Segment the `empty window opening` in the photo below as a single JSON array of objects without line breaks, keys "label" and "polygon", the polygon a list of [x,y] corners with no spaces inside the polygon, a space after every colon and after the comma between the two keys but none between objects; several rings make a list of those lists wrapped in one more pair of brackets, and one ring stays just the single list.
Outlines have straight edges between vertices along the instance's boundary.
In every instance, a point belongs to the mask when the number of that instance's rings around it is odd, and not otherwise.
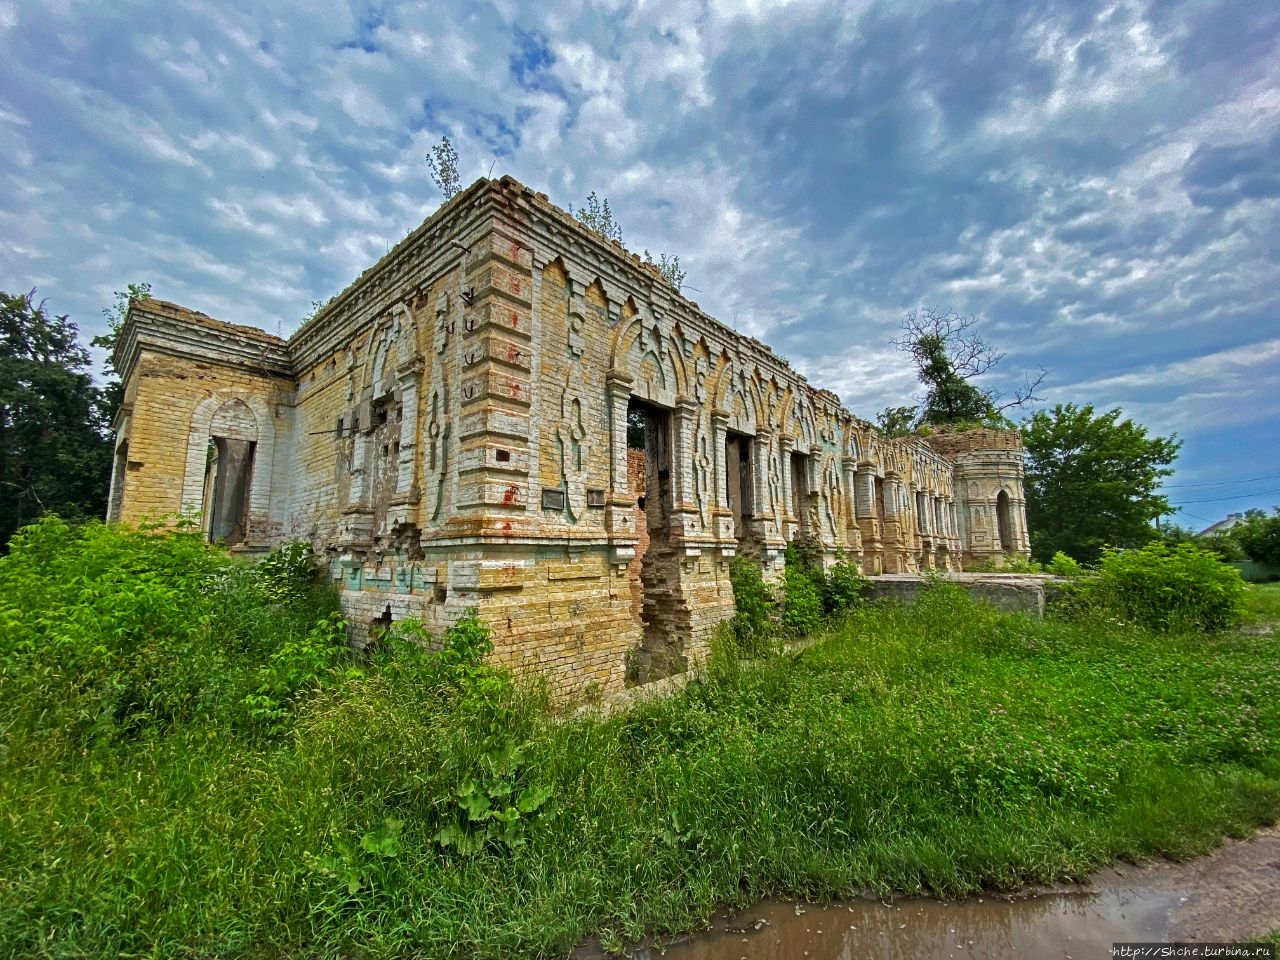
[{"label": "empty window opening", "polygon": [[128,462],[128,441],[124,440],[116,449],[113,472],[108,515],[108,520],[114,522],[120,520],[125,491]]},{"label": "empty window opening", "polygon": [[497,462],[505,463],[510,462],[511,458],[510,451],[503,449],[497,449],[495,452],[495,458]]},{"label": "empty window opening", "polygon": [[735,537],[738,541],[740,548],[745,548],[751,537],[750,521],[753,515],[752,494],[752,478],[751,437],[742,434],[728,433],[725,442],[725,465],[726,498],[733,517]]},{"label": "empty window opening", "polygon": [[809,514],[811,499],[811,492],[809,484],[809,456],[793,452],[790,457],[792,512],[798,523],[797,535],[803,537],[810,533],[810,521]]},{"label": "empty window opening", "polygon": [[656,678],[684,668],[680,625],[681,607],[679,559],[672,544],[671,527],[673,489],[671,455],[671,419],[669,411],[633,398],[628,407],[628,427],[629,467],[634,463],[633,491],[636,495],[637,553],[629,568],[633,598],[633,610],[637,611],[643,627],[641,658],[644,662],[642,679]]},{"label": "empty window opening", "polygon": [[628,405],[627,418],[627,444],[629,450],[645,451],[645,414],[639,407],[637,402],[633,401]]}]

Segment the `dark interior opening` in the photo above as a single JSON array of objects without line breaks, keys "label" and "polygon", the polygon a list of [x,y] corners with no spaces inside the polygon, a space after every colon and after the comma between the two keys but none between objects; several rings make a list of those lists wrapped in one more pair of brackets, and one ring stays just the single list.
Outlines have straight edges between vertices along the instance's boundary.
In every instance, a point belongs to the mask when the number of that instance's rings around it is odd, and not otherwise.
[{"label": "dark interior opening", "polygon": [[683,667],[677,624],[677,608],[679,604],[679,562],[672,544],[671,528],[673,505],[671,450],[671,417],[669,411],[633,398],[628,405],[628,448],[644,451],[644,472],[643,493],[637,496],[638,520],[647,536],[641,536],[639,563],[640,616],[643,626],[644,679],[666,675]]},{"label": "dark interior opening", "polygon": [[741,550],[747,546],[751,537],[750,521],[753,515],[752,492],[752,467],[751,450],[752,438],[746,435],[731,432],[725,437],[726,497],[733,516],[735,537]]},{"label": "dark interior opening", "polygon": [[1011,507],[1010,499],[1007,493],[1002,490],[997,497],[996,512],[999,540],[1002,552],[1009,553],[1014,549],[1012,528]]},{"label": "dark interior opening", "polygon": [[206,486],[212,499],[207,534],[211,542],[219,542],[231,546],[243,543],[247,537],[253,459],[256,443],[251,441],[218,437],[212,437],[207,468]]},{"label": "dark interior opening", "polygon": [[122,506],[125,492],[128,461],[128,441],[124,440],[116,449],[113,471],[113,480],[108,515],[108,521],[119,521],[122,511]]},{"label": "dark interior opening", "polygon": [[798,522],[797,535],[801,537],[809,536],[810,531],[810,519],[809,515],[811,492],[809,485],[809,456],[794,451],[790,456],[792,511]]}]

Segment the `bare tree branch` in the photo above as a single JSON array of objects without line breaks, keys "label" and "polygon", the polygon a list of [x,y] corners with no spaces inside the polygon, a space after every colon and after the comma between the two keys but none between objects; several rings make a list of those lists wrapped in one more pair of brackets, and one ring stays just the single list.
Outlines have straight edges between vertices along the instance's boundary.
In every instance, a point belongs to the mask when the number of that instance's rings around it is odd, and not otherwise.
[{"label": "bare tree branch", "polygon": [[[995,405],[996,413],[1002,413],[1006,410],[1016,408],[1030,402],[1043,402],[1044,398],[1036,395],[1035,391],[1041,385],[1048,375],[1048,371],[1042,366],[1034,377],[1029,373],[1024,374],[1024,383],[1014,391],[1013,399],[1005,403]],[[1000,398],[1000,394],[992,394],[993,403]]]}]

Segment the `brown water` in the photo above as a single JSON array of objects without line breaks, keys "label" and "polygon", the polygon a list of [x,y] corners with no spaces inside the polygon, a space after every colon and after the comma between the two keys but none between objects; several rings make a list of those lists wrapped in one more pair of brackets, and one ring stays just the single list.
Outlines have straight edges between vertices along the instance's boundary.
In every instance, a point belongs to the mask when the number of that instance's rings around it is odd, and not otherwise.
[{"label": "brown water", "polygon": [[856,960],[915,960],[1061,958],[1080,960],[1109,957],[1112,943],[1151,941],[1243,941],[1280,926],[1280,829],[1272,827],[1249,841],[1229,841],[1211,856],[1181,863],[1162,861],[1101,873],[1090,886],[1018,898],[974,897],[952,902],[906,897],[887,904],[865,899],[825,906],[766,901],[735,915],[717,914],[709,931],[684,940],[636,947],[627,953],[636,960]]},{"label": "brown water", "polygon": [[873,901],[822,907],[766,902],[738,916],[717,922],[717,931],[664,949],[652,947],[634,954],[635,958],[664,956],[664,960],[852,960],[859,957],[880,960],[949,960],[953,958],[1096,958],[1109,956],[1111,943],[1122,941],[1157,941],[1167,938],[1169,915],[1180,899],[1180,894],[1141,888],[1109,890],[1091,894],[1059,894],[1007,901],[986,898],[948,903],[907,898],[885,906]]}]

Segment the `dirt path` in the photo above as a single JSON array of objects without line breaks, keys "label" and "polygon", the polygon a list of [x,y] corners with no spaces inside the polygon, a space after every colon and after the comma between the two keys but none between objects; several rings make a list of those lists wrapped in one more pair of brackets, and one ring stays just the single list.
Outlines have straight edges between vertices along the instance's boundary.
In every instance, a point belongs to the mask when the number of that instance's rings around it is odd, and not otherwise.
[{"label": "dirt path", "polygon": [[[708,932],[679,942],[639,946],[628,952],[634,960],[662,957],[666,960],[844,960],[854,957],[893,960],[952,960],[963,957],[1015,960],[1056,957],[1071,960],[1108,956],[1114,942],[1240,942],[1280,927],[1280,827],[1270,827],[1246,841],[1228,841],[1211,856],[1180,863],[1164,861],[1104,870],[1087,886],[1055,888],[1016,898],[973,897],[954,902],[904,897],[887,904],[867,899],[815,907],[767,900],[736,915],[717,914]],[[592,945],[574,954],[580,960],[604,956]]]},{"label": "dirt path", "polygon": [[1280,825],[1259,830],[1255,837],[1244,841],[1228,840],[1214,853],[1206,857],[1180,863],[1158,861],[1140,866],[1103,871],[1095,879],[1091,889],[1125,886],[1177,893],[1183,898],[1171,912],[1169,920],[1172,939],[1191,941],[1228,941],[1245,939],[1280,927]]}]

